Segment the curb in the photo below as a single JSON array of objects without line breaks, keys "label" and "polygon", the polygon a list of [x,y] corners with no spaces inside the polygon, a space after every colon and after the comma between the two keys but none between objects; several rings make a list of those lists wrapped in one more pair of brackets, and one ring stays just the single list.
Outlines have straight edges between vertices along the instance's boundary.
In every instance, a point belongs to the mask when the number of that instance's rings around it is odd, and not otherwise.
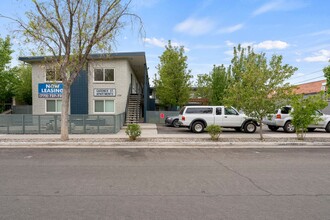
[{"label": "curb", "polygon": [[149,141],[143,142],[136,141],[134,142],[93,142],[88,141],[78,142],[64,142],[58,141],[60,142],[0,142],[0,148],[89,148],[93,149],[98,148],[312,148],[330,148],[330,142],[147,142]]}]

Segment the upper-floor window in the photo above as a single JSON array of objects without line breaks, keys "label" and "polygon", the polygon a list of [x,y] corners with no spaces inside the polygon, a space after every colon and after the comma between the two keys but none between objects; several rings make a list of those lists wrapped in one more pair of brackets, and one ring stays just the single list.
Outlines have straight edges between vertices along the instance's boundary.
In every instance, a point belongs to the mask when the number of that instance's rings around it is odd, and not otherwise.
[{"label": "upper-floor window", "polygon": [[105,69],[97,68],[99,69],[94,69],[94,81],[97,82],[113,82],[115,81],[114,74],[114,69],[109,69],[103,68]]},{"label": "upper-floor window", "polygon": [[46,69],[46,81],[62,81],[61,75],[59,70],[57,69]]}]

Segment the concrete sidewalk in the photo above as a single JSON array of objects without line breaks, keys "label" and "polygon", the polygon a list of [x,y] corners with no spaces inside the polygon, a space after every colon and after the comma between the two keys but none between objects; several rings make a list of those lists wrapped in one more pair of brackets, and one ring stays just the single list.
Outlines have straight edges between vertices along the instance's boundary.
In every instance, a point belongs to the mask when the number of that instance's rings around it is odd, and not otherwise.
[{"label": "concrete sidewalk", "polygon": [[259,133],[250,134],[237,132],[223,132],[220,137],[219,141],[211,141],[209,134],[205,133],[200,134],[184,133],[186,132],[171,134],[158,134],[156,124],[150,124],[145,123],[140,124],[142,132],[141,136],[135,141],[129,141],[128,137],[125,133],[125,126],[116,134],[69,134],[70,141],[62,142],[59,134],[41,134],[8,135],[6,134],[0,135],[0,148],[87,148],[172,148],[270,148],[277,147],[275,148],[311,147],[330,148],[330,134],[325,132],[309,132],[305,141],[298,141],[295,134],[290,134],[282,132],[269,132],[264,135],[265,141],[259,141]]}]

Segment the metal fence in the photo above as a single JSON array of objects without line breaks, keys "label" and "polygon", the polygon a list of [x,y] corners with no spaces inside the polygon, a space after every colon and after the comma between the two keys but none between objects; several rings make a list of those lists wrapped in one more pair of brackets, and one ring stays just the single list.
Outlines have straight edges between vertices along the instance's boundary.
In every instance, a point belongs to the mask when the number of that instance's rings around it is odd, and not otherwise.
[{"label": "metal fence", "polygon": [[12,114],[32,114],[32,105],[18,105],[16,106],[12,106]]},{"label": "metal fence", "polygon": [[[0,115],[0,134],[59,134],[61,129],[61,115],[44,115],[14,114],[10,115]],[[123,125],[124,125],[125,113],[115,115],[69,115],[69,134],[108,134],[115,133],[119,132]]]},{"label": "metal fence", "polygon": [[165,123],[165,118],[168,116],[177,116],[179,115],[179,111],[147,111],[146,114],[146,122],[149,123]]}]

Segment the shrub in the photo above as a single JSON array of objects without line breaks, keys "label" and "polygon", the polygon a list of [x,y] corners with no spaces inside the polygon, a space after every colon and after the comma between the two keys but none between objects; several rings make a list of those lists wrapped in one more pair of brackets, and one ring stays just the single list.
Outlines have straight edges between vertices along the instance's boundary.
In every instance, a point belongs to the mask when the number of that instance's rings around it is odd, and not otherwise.
[{"label": "shrub", "polygon": [[305,98],[301,95],[298,95],[292,99],[292,103],[293,111],[291,111],[292,121],[293,126],[296,128],[296,132],[298,140],[304,140],[306,133],[308,129],[307,129],[310,124],[316,124],[321,120],[319,115],[315,114],[316,110],[325,108],[327,106],[327,102],[323,93],[320,93],[320,94],[312,96]]},{"label": "shrub", "polygon": [[211,125],[207,126],[205,130],[210,134],[211,138],[211,140],[217,141],[218,140],[220,135],[222,131],[221,126],[217,125]]},{"label": "shrub", "polygon": [[125,132],[128,136],[129,136],[130,140],[137,140],[135,139],[141,135],[141,130],[139,125],[137,124],[128,124],[126,129]]}]

